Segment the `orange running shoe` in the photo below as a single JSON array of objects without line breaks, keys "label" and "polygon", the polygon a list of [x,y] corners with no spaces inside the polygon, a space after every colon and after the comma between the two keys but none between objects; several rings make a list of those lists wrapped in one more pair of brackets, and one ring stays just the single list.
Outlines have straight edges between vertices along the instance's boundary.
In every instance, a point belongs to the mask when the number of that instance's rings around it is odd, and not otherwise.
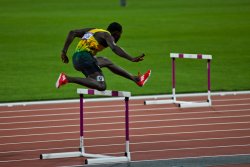
[{"label": "orange running shoe", "polygon": [[68,81],[64,73],[60,73],[59,77],[56,83],[56,88],[58,88],[62,86],[63,85],[67,84],[68,82]]},{"label": "orange running shoe", "polygon": [[141,80],[137,82],[137,85],[141,87],[145,85],[145,84],[149,78],[151,74],[151,70],[148,70],[145,74],[141,75],[139,73],[138,77],[139,75],[139,80]]}]

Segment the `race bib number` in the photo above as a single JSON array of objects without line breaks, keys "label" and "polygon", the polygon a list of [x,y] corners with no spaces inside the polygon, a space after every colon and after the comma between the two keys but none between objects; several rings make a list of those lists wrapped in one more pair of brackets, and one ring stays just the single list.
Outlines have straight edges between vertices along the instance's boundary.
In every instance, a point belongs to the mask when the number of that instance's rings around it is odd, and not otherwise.
[{"label": "race bib number", "polygon": [[82,39],[86,39],[86,40],[93,36],[93,33],[89,32],[85,33],[83,37],[82,38]]}]

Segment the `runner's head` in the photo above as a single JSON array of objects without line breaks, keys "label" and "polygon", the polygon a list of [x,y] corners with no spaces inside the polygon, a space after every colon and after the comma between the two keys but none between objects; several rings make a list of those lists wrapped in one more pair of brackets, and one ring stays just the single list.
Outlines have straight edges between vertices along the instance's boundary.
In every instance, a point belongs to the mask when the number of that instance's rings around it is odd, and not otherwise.
[{"label": "runner's head", "polygon": [[113,37],[115,42],[117,42],[119,40],[122,33],[122,28],[121,24],[117,23],[118,22],[114,22],[110,24],[107,29],[111,34]]}]

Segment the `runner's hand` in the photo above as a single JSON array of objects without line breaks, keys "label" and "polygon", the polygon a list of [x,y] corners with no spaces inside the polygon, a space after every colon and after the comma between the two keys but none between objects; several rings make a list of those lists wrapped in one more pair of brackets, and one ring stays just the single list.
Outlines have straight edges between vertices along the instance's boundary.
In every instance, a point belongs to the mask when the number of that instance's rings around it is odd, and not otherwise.
[{"label": "runner's hand", "polygon": [[65,62],[66,64],[70,61],[69,60],[67,56],[66,53],[62,52],[61,57],[61,58],[64,64]]},{"label": "runner's hand", "polygon": [[143,54],[139,56],[132,59],[132,62],[139,62],[144,60],[144,58],[145,54],[143,52]]}]

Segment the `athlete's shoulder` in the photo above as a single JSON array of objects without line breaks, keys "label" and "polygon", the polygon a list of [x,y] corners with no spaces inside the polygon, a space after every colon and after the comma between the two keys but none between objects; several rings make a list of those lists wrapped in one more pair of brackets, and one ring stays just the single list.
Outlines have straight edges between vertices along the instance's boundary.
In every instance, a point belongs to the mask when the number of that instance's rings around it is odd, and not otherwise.
[{"label": "athlete's shoulder", "polygon": [[110,32],[104,29],[95,28],[88,31],[94,34],[98,32],[102,32],[110,34]]}]

